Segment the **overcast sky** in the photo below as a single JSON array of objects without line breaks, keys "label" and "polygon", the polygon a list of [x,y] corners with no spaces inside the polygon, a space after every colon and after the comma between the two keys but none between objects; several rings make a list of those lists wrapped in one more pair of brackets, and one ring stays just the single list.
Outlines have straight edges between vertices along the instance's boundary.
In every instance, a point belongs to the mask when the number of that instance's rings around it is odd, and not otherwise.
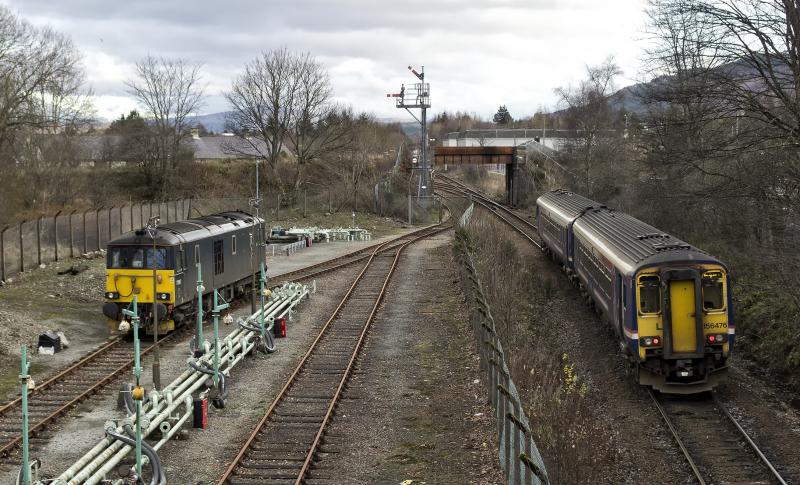
[{"label": "overcast sky", "polygon": [[425,66],[426,78],[431,84],[432,112],[462,110],[489,117],[504,103],[515,117],[532,114],[539,107],[551,108],[556,104],[553,88],[578,83],[588,65],[598,64],[612,54],[625,73],[618,81],[620,87],[638,80],[645,0],[415,0],[386,2],[381,0],[247,1],[242,0],[177,2],[166,0],[1,0],[22,17],[37,25],[49,25],[71,36],[84,55],[89,84],[96,94],[98,116],[113,119],[136,105],[125,93],[124,80],[131,76],[133,62],[148,54],[186,58],[204,63],[203,74],[207,87],[207,98],[201,114],[227,110],[222,94],[245,63],[262,51],[286,45],[290,50],[309,51],[328,67],[337,99],[379,117],[408,118],[384,96],[415,80],[405,66]]}]

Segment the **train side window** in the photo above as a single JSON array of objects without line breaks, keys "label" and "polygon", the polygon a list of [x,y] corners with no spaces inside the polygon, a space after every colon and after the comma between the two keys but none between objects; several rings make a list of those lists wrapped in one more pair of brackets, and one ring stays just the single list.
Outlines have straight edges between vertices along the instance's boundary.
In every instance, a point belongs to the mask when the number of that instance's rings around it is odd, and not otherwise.
[{"label": "train side window", "polygon": [[199,245],[195,245],[194,249],[195,259],[195,264],[199,264],[200,262],[200,249]]},{"label": "train side window", "polygon": [[236,255],[237,249],[237,242],[236,235],[232,235],[232,255]]},{"label": "train side window", "polygon": [[638,288],[639,310],[641,314],[658,314],[661,310],[661,295],[660,280],[659,276],[653,275],[643,275],[638,278]]},{"label": "train side window", "polygon": [[223,240],[218,240],[213,242],[214,269],[214,274],[217,275],[224,273],[224,261],[223,244]]},{"label": "train side window", "polygon": [[710,271],[704,273],[702,279],[702,290],[703,310],[708,311],[722,310],[725,308],[724,289],[724,277],[722,271]]},{"label": "train side window", "polygon": [[184,248],[181,246],[179,249],[179,265],[181,270],[185,270],[186,268],[186,258]]}]

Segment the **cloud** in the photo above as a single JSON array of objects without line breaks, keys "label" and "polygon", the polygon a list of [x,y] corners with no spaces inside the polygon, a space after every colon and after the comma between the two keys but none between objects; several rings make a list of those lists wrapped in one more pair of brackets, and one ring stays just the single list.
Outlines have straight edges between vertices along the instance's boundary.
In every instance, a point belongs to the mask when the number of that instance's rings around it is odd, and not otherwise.
[{"label": "cloud", "polygon": [[293,50],[311,52],[328,67],[338,100],[382,117],[405,116],[384,95],[398,89],[400,84],[415,81],[405,68],[409,64],[426,66],[427,79],[431,84],[433,111],[462,110],[490,116],[499,104],[506,104],[515,116],[531,114],[541,105],[552,106],[555,102],[552,88],[577,83],[588,64],[597,64],[612,53],[625,72],[622,86],[637,77],[639,48],[636,41],[644,27],[644,0],[610,0],[602,3],[585,0],[414,0],[391,2],[361,0],[263,1],[230,0],[223,3],[200,0],[191,3],[168,1],[109,2],[98,0],[10,0],[9,7],[37,25],[49,25],[70,35],[84,54],[88,79],[97,95],[98,112],[105,117],[132,104],[122,102],[125,96],[124,80],[131,76],[134,62],[148,53],[202,62],[208,96],[205,112],[227,109],[222,93],[244,64],[263,50],[285,46]]}]

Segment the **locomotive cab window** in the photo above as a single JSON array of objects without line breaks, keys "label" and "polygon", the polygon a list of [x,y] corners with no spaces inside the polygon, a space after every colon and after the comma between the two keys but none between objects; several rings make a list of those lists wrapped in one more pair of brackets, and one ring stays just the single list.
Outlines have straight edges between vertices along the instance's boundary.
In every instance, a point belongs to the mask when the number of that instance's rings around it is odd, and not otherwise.
[{"label": "locomotive cab window", "polygon": [[725,309],[724,289],[724,274],[720,271],[708,271],[703,274],[702,281],[702,291],[703,309],[706,311],[714,311]]},{"label": "locomotive cab window", "polygon": [[153,247],[145,247],[125,246],[123,247],[113,247],[109,249],[107,265],[111,269],[170,269],[172,266],[172,248],[161,248],[157,247],[154,252]]},{"label": "locomotive cab window", "polygon": [[236,255],[237,249],[237,240],[236,235],[233,235],[232,238],[232,255]]},{"label": "locomotive cab window", "polygon": [[195,245],[194,248],[194,254],[195,264],[199,264],[200,262],[200,249],[199,245]]},{"label": "locomotive cab window", "polygon": [[638,277],[638,285],[637,285],[639,305],[639,313],[647,315],[652,315],[660,313],[661,309],[661,295],[660,280],[659,276],[653,275],[643,275]]}]

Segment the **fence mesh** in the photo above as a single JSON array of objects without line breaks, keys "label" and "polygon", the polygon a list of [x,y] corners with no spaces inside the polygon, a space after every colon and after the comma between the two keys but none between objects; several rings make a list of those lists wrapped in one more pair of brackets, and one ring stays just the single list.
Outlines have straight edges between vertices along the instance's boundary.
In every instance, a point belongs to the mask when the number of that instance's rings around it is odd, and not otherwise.
[{"label": "fence mesh", "polygon": [[[529,422],[522,406],[519,394],[508,369],[502,343],[496,332],[491,310],[484,296],[481,283],[474,266],[468,236],[462,231],[457,231],[457,238],[462,269],[464,273],[463,284],[467,299],[471,304],[470,318],[481,362],[481,369],[486,373],[489,398],[495,410],[495,416],[499,437],[499,459],[509,485],[537,485],[549,483],[544,462],[533,439]],[[468,208],[460,220],[462,226],[468,224],[473,209]]]}]

